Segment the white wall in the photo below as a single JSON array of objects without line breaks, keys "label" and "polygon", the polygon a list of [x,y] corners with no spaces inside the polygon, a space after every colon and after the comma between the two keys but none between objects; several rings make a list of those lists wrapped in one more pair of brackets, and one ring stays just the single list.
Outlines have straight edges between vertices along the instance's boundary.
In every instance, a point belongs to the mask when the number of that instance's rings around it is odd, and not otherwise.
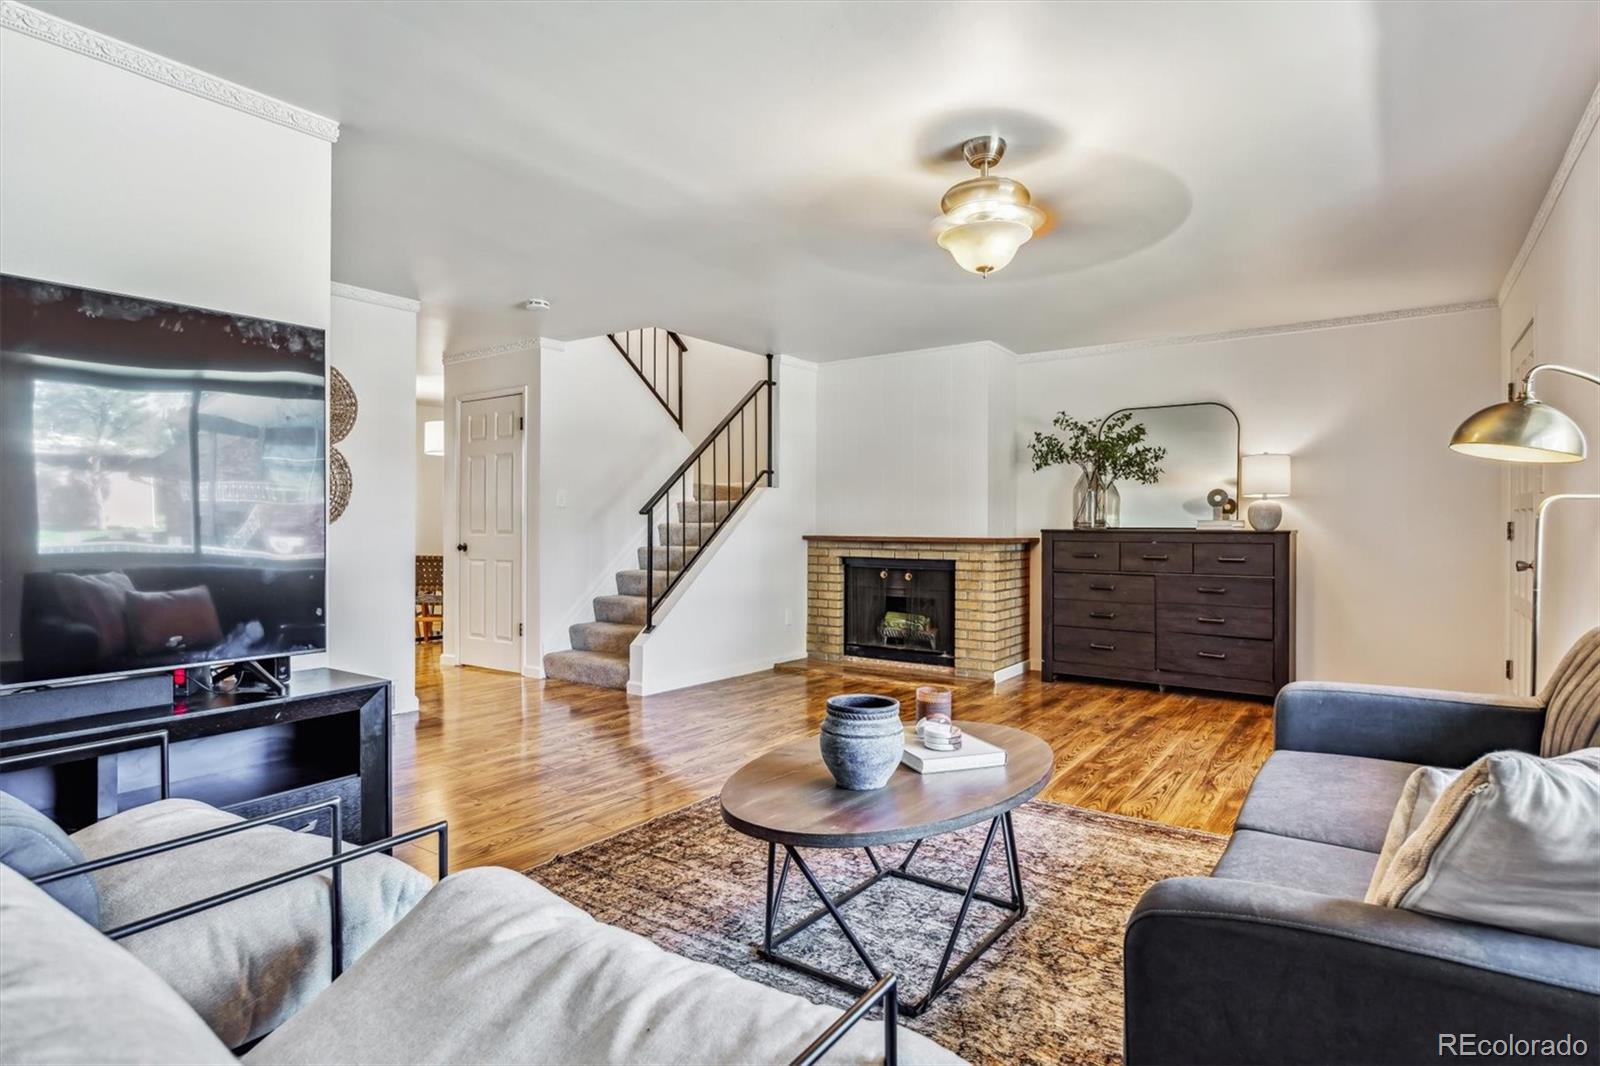
[{"label": "white wall", "polygon": [[[690,452],[691,443],[607,340],[604,336],[559,344],[546,342],[541,363],[538,492],[540,516],[540,653],[570,648],[568,625],[593,619],[592,596],[616,593],[614,571],[638,567],[634,549],[644,541],[644,521],[638,509]],[[686,408],[689,376],[701,377],[706,367],[698,361],[686,373]],[[701,342],[685,339],[696,359],[702,353]]]},{"label": "white wall", "polygon": [[[1240,416],[1242,451],[1292,454],[1294,495],[1285,501],[1285,527],[1298,530],[1298,677],[1497,691],[1503,685],[1500,590],[1504,529],[1497,502],[1498,470],[1448,451],[1449,435],[1462,418],[1498,392],[1497,312],[1486,309],[1376,323],[1202,343],[1159,345],[1094,355],[1021,362],[1018,371],[1018,449],[1061,408],[1080,417],[1096,417],[1129,405],[1215,400],[1230,404]],[[1071,475],[1059,468],[1037,473],[1018,471],[1018,533],[1070,526]],[[1034,596],[1030,661],[1038,668],[1038,598]]]},{"label": "white wall", "polygon": [[[1014,448],[992,446],[1011,438],[1015,356],[999,346],[984,342],[819,364],[817,413],[818,531],[831,534],[1006,535],[1013,533]],[[780,477],[786,476],[786,457],[780,457]]]},{"label": "white wall", "polygon": [[755,383],[766,376],[767,366],[765,356],[685,335],[686,351],[683,364],[684,406],[682,432],[691,447],[700,443]]},{"label": "white wall", "polygon": [[0,263],[8,273],[324,328],[329,323],[330,279],[331,143],[7,29],[0,32],[0,217],[4,226]]},{"label": "white wall", "polygon": [[775,663],[806,656],[806,552],[801,537],[815,530],[817,495],[817,364],[785,357],[777,367],[779,479],[775,487],[758,489],[707,551],[683,589],[670,600],[653,633],[641,635],[633,645],[630,691],[651,694],[770,668]]},{"label": "white wall", "polygon": [[444,504],[446,461],[443,456],[427,455],[424,451],[424,424],[428,421],[444,421],[444,409],[442,404],[418,403],[415,407],[415,456],[416,474],[415,555],[443,555]]},{"label": "white wall", "polygon": [[358,415],[351,433],[336,446],[349,463],[353,485],[349,504],[341,516],[328,527],[328,660],[331,666],[392,679],[396,714],[418,710],[414,679],[413,611],[417,467],[406,459],[415,447],[415,384],[416,312],[335,295],[327,341],[330,364],[346,375],[358,399]]},{"label": "white wall", "polygon": [[[490,356],[460,360],[447,355],[444,370],[445,443],[444,545],[454,545],[459,540],[458,472],[460,405],[463,398],[516,393],[523,397],[525,417],[522,496],[524,519],[523,597],[519,621],[526,627],[522,653],[522,673],[526,676],[542,676],[537,638],[540,622],[540,512],[539,501],[540,344],[529,338],[524,347]],[[459,627],[448,620],[465,616],[460,605],[459,554],[452,550],[444,553],[444,612],[446,620],[440,665],[459,665]]]},{"label": "white wall", "polygon": [[[1600,138],[1590,134],[1524,266],[1505,294],[1501,307],[1499,340],[1506,362],[1501,373],[1510,380],[1509,350],[1532,321],[1535,361],[1560,363],[1600,374]],[[1541,683],[1576,636],[1600,623],[1600,502],[1572,501],[1551,506],[1542,569],[1539,679]],[[1583,463],[1544,467],[1544,493],[1600,493],[1600,386],[1549,372],[1540,375],[1535,385],[1540,398],[1576,418],[1590,440],[1590,457]],[[1485,394],[1482,405],[1504,395],[1500,390]]]}]

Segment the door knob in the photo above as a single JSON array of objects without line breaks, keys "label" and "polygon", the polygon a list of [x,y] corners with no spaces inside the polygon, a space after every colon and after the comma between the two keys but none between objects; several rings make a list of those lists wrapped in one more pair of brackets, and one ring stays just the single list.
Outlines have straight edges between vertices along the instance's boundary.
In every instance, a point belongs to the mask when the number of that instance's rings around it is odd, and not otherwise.
[{"label": "door knob", "polygon": [[468,549],[468,545],[464,542],[461,542],[456,545],[456,551],[465,553]]}]

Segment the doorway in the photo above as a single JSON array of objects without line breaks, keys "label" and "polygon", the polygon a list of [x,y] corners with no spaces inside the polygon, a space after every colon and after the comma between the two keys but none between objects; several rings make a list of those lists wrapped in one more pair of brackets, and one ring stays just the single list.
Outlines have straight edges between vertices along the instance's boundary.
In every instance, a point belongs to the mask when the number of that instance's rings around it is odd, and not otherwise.
[{"label": "doorway", "polygon": [[521,670],[524,527],[522,489],[523,396],[519,394],[464,400],[459,405],[457,480],[458,541],[454,546],[460,616],[453,624],[458,634],[458,655],[460,664],[514,672]]}]

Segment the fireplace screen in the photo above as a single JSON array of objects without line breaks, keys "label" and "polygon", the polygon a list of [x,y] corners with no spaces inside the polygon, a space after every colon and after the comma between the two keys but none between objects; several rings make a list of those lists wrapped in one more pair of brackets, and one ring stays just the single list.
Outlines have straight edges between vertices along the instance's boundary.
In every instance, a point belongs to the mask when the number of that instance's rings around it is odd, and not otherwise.
[{"label": "fireplace screen", "polygon": [[950,560],[928,560],[844,558],[844,651],[849,655],[943,665],[954,664],[954,562]]}]

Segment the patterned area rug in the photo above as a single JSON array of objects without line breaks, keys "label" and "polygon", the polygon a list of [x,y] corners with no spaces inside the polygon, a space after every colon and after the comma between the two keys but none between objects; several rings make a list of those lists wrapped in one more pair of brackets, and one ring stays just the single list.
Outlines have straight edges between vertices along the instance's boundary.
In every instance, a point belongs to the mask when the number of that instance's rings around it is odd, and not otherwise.
[{"label": "patterned area rug", "polygon": [[[1209,873],[1227,841],[1220,836],[1035,800],[1013,814],[1029,912],[923,1014],[905,1022],[976,1064],[1116,1063],[1121,1057],[1123,923],[1142,892],[1157,879]],[[725,967],[749,978],[820,1003],[847,1006],[851,994],[757,957],[765,898],[766,845],[727,828],[713,797],[547,863],[528,874],[602,921],[642,934],[671,952]],[[903,1002],[919,1000],[930,984],[961,901],[958,897],[899,879],[888,879],[848,901],[841,911],[879,965],[901,974]],[[926,876],[966,883],[987,831],[987,823],[923,843],[911,869]],[[785,944],[784,951],[826,969],[866,980],[867,973],[832,920],[824,918]],[[872,873],[865,853],[809,849],[801,852],[822,883],[834,894]],[[779,916],[786,925],[819,905],[798,870],[791,872]],[[1001,910],[975,901],[955,957],[1001,920]],[[1009,895],[998,835],[980,887],[999,898]],[[884,863],[899,861],[907,849],[898,846],[873,849]]]}]

